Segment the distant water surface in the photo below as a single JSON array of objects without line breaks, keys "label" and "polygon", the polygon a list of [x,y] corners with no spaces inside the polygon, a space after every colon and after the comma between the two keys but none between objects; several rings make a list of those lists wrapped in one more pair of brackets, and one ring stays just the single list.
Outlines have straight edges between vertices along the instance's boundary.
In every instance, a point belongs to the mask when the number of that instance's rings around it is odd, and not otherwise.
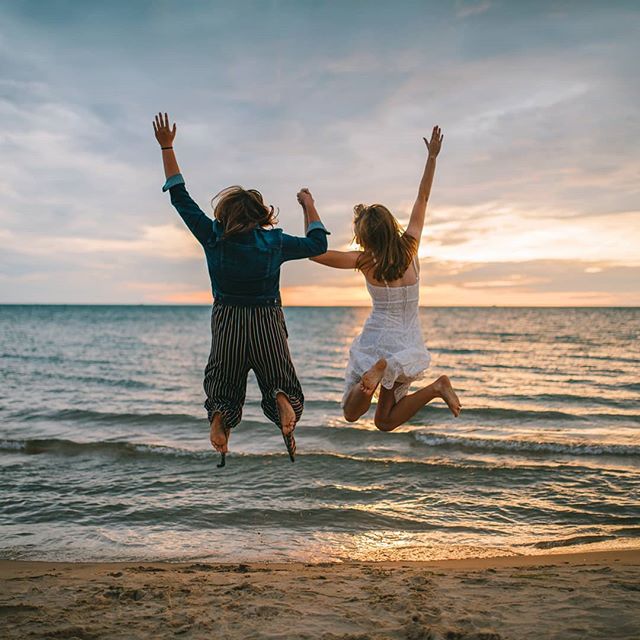
[{"label": "distant water surface", "polygon": [[298,460],[290,464],[278,431],[261,415],[255,381],[251,375],[243,422],[232,434],[227,468],[216,469],[217,456],[210,450],[201,384],[210,341],[209,307],[45,306],[0,306],[0,557],[28,559],[187,559],[246,560],[417,559],[533,553],[636,546],[640,543],[640,309],[602,309],[425,308],[421,311],[425,340],[434,357],[427,382],[445,372],[455,384],[464,406],[461,417],[454,420],[442,402],[426,406],[408,425],[389,434],[377,431],[371,413],[355,425],[343,421],[339,404],[348,349],[369,311],[361,308],[287,308],[291,350],[308,400],[297,432]]}]

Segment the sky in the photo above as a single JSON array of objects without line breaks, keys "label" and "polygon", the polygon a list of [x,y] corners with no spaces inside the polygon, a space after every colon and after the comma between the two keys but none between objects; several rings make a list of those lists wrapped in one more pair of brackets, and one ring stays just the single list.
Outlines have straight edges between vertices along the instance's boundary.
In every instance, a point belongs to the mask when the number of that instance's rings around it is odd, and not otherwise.
[{"label": "sky", "polygon": [[[160,152],[151,125],[154,112],[166,110],[179,126],[174,148],[190,193],[208,213],[213,195],[232,183],[257,188],[280,210],[279,223],[288,233],[303,234],[303,221],[295,195],[302,185],[311,189],[335,250],[350,247],[352,214],[355,203],[384,203],[406,224],[426,158],[423,140],[438,123],[445,135],[420,246],[422,305],[640,305],[640,37],[640,5],[636,2],[482,0],[425,2],[321,1],[46,1],[0,0],[0,303],[209,303],[212,297],[201,246],[189,235],[161,189],[164,180]],[[363,276],[302,261],[283,265],[282,288],[285,304],[367,305]]]}]

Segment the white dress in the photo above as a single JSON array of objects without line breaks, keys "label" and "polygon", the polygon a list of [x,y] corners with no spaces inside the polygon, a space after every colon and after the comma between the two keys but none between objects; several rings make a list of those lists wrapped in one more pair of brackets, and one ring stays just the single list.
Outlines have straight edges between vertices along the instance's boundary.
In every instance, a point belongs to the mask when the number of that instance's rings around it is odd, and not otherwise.
[{"label": "white dress", "polygon": [[354,340],[349,351],[349,360],[345,374],[345,391],[342,402],[343,407],[349,392],[353,385],[359,382],[363,374],[381,358],[386,358],[387,366],[380,385],[390,390],[396,383],[400,383],[394,393],[396,402],[406,395],[412,382],[422,377],[430,364],[431,358],[423,340],[419,316],[419,277],[415,259],[413,264],[417,282],[409,285],[393,287],[372,285],[367,281],[367,288],[372,299],[373,308],[363,327],[362,331]]}]

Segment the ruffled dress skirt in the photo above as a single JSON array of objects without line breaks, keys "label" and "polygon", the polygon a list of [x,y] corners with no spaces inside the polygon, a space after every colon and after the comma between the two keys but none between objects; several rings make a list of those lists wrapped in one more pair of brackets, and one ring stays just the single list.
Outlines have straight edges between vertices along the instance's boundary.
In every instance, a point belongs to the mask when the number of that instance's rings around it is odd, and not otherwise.
[{"label": "ruffled dress skirt", "polygon": [[406,395],[412,382],[422,378],[431,363],[431,355],[424,344],[419,318],[419,282],[412,285],[397,287],[379,287],[366,283],[373,302],[372,312],[366,321],[362,331],[354,340],[349,350],[349,359],[345,374],[345,389],[342,402],[343,406],[353,385],[359,383],[363,375],[381,358],[386,359],[387,365],[381,383],[382,388],[394,389],[396,402]]}]

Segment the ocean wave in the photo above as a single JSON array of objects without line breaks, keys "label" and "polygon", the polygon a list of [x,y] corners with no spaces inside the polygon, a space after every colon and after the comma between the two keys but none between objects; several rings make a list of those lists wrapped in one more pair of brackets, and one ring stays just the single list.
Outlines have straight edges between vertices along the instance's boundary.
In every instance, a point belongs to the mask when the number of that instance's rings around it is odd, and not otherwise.
[{"label": "ocean wave", "polygon": [[[33,455],[47,454],[57,456],[90,456],[114,458],[121,460],[158,458],[197,463],[208,463],[217,456],[211,449],[186,449],[173,446],[123,441],[105,441],[83,442],[54,438],[30,439],[0,439],[0,452]],[[478,438],[412,431],[396,434],[432,448],[455,449],[470,452],[525,455],[613,456],[631,457],[640,455],[640,446],[616,444],[597,444]],[[349,463],[371,465],[393,465],[439,468],[448,472],[458,472],[473,467],[491,474],[501,467],[479,465],[471,460],[420,459],[387,449],[376,452],[366,451],[359,453],[351,451],[311,450],[305,451],[301,449],[297,455],[322,466]],[[261,464],[269,460],[286,455],[284,449],[264,452],[232,452],[232,457]]]},{"label": "ocean wave", "polygon": [[107,442],[109,441],[79,442],[63,439],[52,438],[48,439],[20,439],[16,440],[8,439],[0,440],[0,451],[25,453],[31,455],[49,453],[74,456],[89,453],[108,455],[119,457],[125,457],[167,455],[175,457],[183,457],[202,458],[212,455],[207,451],[195,451],[162,445],[140,444],[123,441]]},{"label": "ocean wave", "polygon": [[504,453],[531,454],[552,454],[578,456],[640,456],[640,446],[633,445],[597,443],[546,441],[540,441],[517,439],[480,438],[468,436],[455,436],[437,433],[411,432],[414,437],[421,443],[431,447],[456,448],[473,451]]},{"label": "ocean wave", "polygon": [[[480,419],[538,422],[555,421],[559,423],[564,422],[596,421],[635,422],[640,422],[640,415],[636,414],[597,412],[591,411],[587,414],[576,414],[563,411],[508,408],[498,407],[473,407],[463,409],[461,416],[465,418],[476,418]],[[447,411],[442,406],[438,410]],[[535,400],[535,396],[530,398]]]},{"label": "ocean wave", "polygon": [[153,382],[148,382],[127,378],[107,378],[96,376],[78,375],[76,376],[65,376],[61,378],[67,381],[76,381],[85,384],[91,384],[93,383],[110,387],[122,387],[128,389],[150,389],[161,388],[166,391],[166,387],[161,387]]},{"label": "ocean wave", "polygon": [[76,358],[65,355],[54,354],[48,355],[44,355],[41,353],[18,353],[2,352],[0,355],[0,360],[5,359],[9,359],[23,361],[27,361],[42,362],[50,364],[63,364],[67,365],[76,364],[84,364],[93,365],[100,364],[110,365],[114,362],[110,359],[98,358]]},{"label": "ocean wave", "polygon": [[11,413],[8,417],[15,420],[26,422],[45,420],[65,422],[77,422],[97,424],[124,424],[132,426],[150,424],[190,424],[201,426],[206,420],[206,416],[199,418],[193,415],[178,413],[152,413],[140,414],[125,412],[103,412],[80,409],[65,409],[57,411],[37,411],[27,410]]},{"label": "ocean wave", "polygon": [[[120,457],[137,457],[158,456],[207,460],[218,455],[212,450],[195,450],[163,445],[144,443],[134,443],[126,441],[107,441],[79,442],[65,439],[51,438],[33,439],[0,439],[0,451],[33,454],[40,454],[47,453],[72,456],[86,454],[109,455]],[[307,452],[299,451],[297,455],[328,459],[351,459],[363,462],[412,462],[414,461],[385,457],[355,456],[344,453],[327,451],[313,451]],[[282,451],[254,453],[240,452],[233,452],[233,457],[252,458],[269,458],[286,454],[284,447]]]},{"label": "ocean wave", "polygon": [[638,361],[637,358],[631,357],[627,357],[616,355],[607,356],[603,355],[587,354],[573,354],[566,354],[565,358],[576,360],[593,360],[605,362],[617,362],[628,363],[636,365]]},{"label": "ocean wave", "polygon": [[[208,463],[217,459],[217,453],[209,449],[201,449],[195,450],[169,446],[123,441],[106,441],[80,442],[63,439],[53,438],[49,439],[0,439],[0,452],[32,455],[47,454],[61,456],[102,456],[120,459],[130,459],[159,458]],[[368,451],[358,454],[325,450],[315,450],[304,451],[300,447],[296,457],[303,457],[308,461],[314,461],[323,466],[334,466],[338,462],[372,465],[397,465],[439,468],[455,472],[475,465],[459,461],[425,460],[410,458],[387,451],[382,452],[377,456]],[[283,446],[281,450],[254,453],[234,451],[231,454],[234,459],[242,459],[260,463],[287,455]]]},{"label": "ocean wave", "polygon": [[[538,403],[550,402],[583,406],[589,404],[595,404],[606,407],[615,408],[628,408],[637,406],[637,399],[633,398],[622,398],[600,397],[593,395],[588,395],[565,393],[542,393],[538,394],[510,394],[501,396],[502,400],[522,401],[526,401]],[[640,416],[634,414],[629,417],[638,419]]]},{"label": "ocean wave", "polygon": [[[5,419],[25,423],[42,421],[59,422],[70,422],[95,425],[143,426],[150,425],[192,426],[199,429],[206,423],[206,415],[197,416],[192,414],[155,412],[151,413],[116,412],[105,412],[82,409],[64,409],[53,411],[25,409],[6,414]],[[483,422],[509,421],[519,423],[524,422],[545,422],[554,421],[558,423],[588,421],[640,422],[640,415],[619,413],[598,413],[592,412],[582,415],[556,410],[541,410],[495,407],[474,407],[464,409],[462,415],[463,419],[476,419]],[[330,411],[336,412],[336,417],[340,416],[337,401],[321,399],[313,400],[309,399],[306,403],[307,413],[306,424],[310,426],[309,419],[313,420],[313,410],[320,410],[324,413]],[[410,425],[422,422],[428,417],[435,417],[448,410],[443,407],[430,406],[418,416],[410,421]],[[265,421],[243,420],[244,424],[263,424]]]},{"label": "ocean wave", "polygon": [[[200,429],[206,422],[206,413],[204,409],[200,415],[168,412],[136,413],[124,411],[120,412],[97,411],[85,409],[61,409],[56,411],[32,409],[25,409],[5,414],[4,419],[19,422],[36,422],[44,420],[52,422],[71,422],[108,425],[115,424],[123,426],[141,426],[149,424],[166,425],[192,425]],[[318,409],[326,411],[339,411],[339,400],[306,400],[305,405],[307,412],[311,409]],[[243,419],[243,425],[266,424],[267,418],[257,420]]]},{"label": "ocean wave", "polygon": [[[211,450],[194,450],[162,445],[143,443],[133,443],[126,441],[106,441],[80,442],[64,439],[52,438],[44,439],[6,439],[0,440],[0,451],[33,454],[40,454],[47,453],[72,456],[85,454],[108,455],[119,457],[140,457],[157,456],[206,460],[217,455]],[[286,453],[283,448],[282,452],[247,453],[233,452],[233,457],[254,458],[268,458]],[[307,453],[299,452],[299,455],[333,458],[347,458],[352,457],[345,454],[326,452],[315,452]],[[379,461],[388,462],[389,460],[372,459],[372,461]],[[362,461],[369,461],[368,457]]]},{"label": "ocean wave", "polygon": [[544,541],[540,541],[532,545],[535,549],[549,549],[581,545],[592,544],[616,539],[618,536],[602,534],[603,535],[589,535],[573,536],[568,538],[562,539]]},{"label": "ocean wave", "polygon": [[463,417],[488,418],[502,420],[509,420],[513,419],[524,420],[535,420],[546,421],[551,420],[574,421],[585,419],[580,416],[561,411],[551,410],[540,410],[493,407],[476,407],[463,410]]},{"label": "ocean wave", "polygon": [[482,348],[478,349],[470,348],[455,348],[433,347],[429,347],[429,349],[432,353],[439,354],[464,355],[471,354],[477,355],[480,354],[491,354],[502,353],[502,351],[498,349],[492,349]]}]

